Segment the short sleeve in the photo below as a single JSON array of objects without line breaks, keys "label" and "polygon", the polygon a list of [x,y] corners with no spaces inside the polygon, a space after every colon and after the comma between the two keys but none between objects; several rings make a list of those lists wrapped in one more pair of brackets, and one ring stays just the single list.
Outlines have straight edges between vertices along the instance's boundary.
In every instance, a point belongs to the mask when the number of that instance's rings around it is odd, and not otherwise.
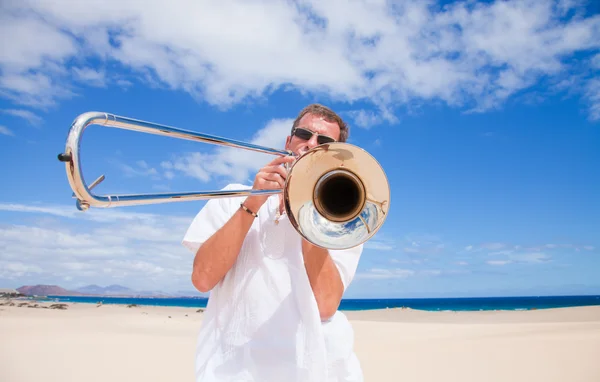
[{"label": "short sleeve", "polygon": [[[237,199],[244,199],[237,197],[226,197],[222,198],[217,198],[209,199],[203,208],[197,214],[188,228],[182,241],[182,245],[194,253],[196,253],[200,246],[225,224],[237,210],[236,205],[240,205]],[[247,189],[251,187],[238,184],[230,184],[221,190],[243,189]]]},{"label": "short sleeve", "polygon": [[352,248],[343,250],[329,250],[329,253],[335,264],[340,274],[344,287],[345,291],[354,278],[358,265],[363,249],[363,244],[362,244]]}]

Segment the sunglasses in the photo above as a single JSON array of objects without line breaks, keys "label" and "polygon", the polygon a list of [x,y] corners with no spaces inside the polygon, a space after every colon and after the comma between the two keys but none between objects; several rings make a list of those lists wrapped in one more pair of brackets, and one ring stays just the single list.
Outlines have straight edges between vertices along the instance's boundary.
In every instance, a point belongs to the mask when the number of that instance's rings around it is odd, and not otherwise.
[{"label": "sunglasses", "polygon": [[295,128],[292,133],[292,135],[297,137],[303,140],[307,140],[311,139],[313,135],[317,134],[317,140],[318,144],[322,144],[335,142],[336,140],[329,136],[316,133],[304,128]]}]

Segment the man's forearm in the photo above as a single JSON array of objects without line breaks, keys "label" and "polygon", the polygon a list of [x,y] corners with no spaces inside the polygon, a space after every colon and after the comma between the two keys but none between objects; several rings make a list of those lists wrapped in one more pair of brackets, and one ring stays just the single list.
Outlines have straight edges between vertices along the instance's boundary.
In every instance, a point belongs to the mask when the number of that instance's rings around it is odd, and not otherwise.
[{"label": "man's forearm", "polygon": [[238,209],[222,228],[213,234],[198,250],[193,261],[192,284],[201,292],[205,293],[211,290],[226,274],[231,269],[237,258],[245,238],[255,218],[244,210]]},{"label": "man's forearm", "polygon": [[338,270],[333,260],[329,254],[328,250],[315,246],[303,239],[302,247],[306,271],[319,309],[320,315],[322,320],[327,320],[336,312],[339,306],[344,290],[343,284]]}]

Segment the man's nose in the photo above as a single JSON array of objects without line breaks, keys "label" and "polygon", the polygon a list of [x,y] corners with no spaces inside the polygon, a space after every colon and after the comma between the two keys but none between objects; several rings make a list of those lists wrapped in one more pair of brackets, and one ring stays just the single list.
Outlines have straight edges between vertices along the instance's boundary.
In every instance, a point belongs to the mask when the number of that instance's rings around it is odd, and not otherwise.
[{"label": "man's nose", "polygon": [[307,144],[310,149],[311,149],[317,146],[318,144],[317,135],[315,134],[313,134],[311,138],[308,140]]}]

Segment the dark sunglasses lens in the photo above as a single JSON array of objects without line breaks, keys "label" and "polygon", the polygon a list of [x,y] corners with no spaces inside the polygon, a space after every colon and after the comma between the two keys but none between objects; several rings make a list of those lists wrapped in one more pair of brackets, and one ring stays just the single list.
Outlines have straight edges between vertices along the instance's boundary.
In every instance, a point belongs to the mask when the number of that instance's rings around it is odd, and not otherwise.
[{"label": "dark sunglasses lens", "polygon": [[[294,135],[299,138],[303,140],[308,140],[312,138],[313,134],[311,131],[305,129],[299,128],[298,128],[294,131]],[[317,135],[317,140],[318,144],[322,144],[336,142],[333,138],[326,136],[321,135]]]},{"label": "dark sunglasses lens", "polygon": [[312,137],[312,133],[306,130],[302,129],[296,129],[295,131],[295,135],[299,138],[304,140],[308,140]]},{"label": "dark sunglasses lens", "polygon": [[330,143],[334,142],[334,139],[326,136],[323,136],[319,135],[317,140],[318,142],[318,144],[323,144]]}]

